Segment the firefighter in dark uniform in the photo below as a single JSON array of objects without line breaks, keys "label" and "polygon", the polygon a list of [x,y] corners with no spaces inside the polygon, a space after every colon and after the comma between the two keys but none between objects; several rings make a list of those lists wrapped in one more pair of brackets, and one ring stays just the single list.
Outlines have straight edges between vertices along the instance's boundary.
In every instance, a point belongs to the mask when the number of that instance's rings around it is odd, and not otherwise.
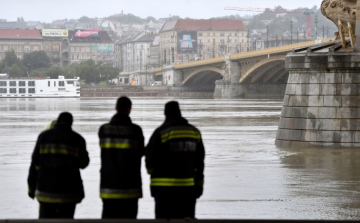
[{"label": "firefighter in dark uniform", "polygon": [[132,104],[129,98],[125,97],[121,97],[117,100],[116,109],[117,113],[112,118],[110,122],[101,126],[98,134],[100,139],[101,155],[101,171],[100,196],[103,202],[103,207],[102,218],[136,218],[138,210],[138,199],[142,197],[141,166],[141,159],[144,153],[144,139],[142,130],[138,125],[133,124],[129,116]]},{"label": "firefighter in dark uniform", "polygon": [[33,154],[28,179],[28,195],[32,198],[36,197],[40,204],[40,209],[39,218],[73,218],[75,210],[76,204],[81,202],[84,197],[84,193],[82,181],[79,169],[84,169],[89,163],[89,157],[86,148],[86,143],[83,137],[72,130],[71,126],[73,121],[72,115],[67,112],[62,112],[57,119],[57,123],[52,129],[42,132],[39,136]]},{"label": "firefighter in dark uniform", "polygon": [[205,153],[200,132],[197,128],[189,124],[187,120],[181,116],[179,105],[176,101],[170,101],[165,106],[165,122],[158,128],[155,131],[151,137],[145,152],[146,160],[146,167],[151,177],[151,194],[155,200],[155,214],[157,219],[162,218],[195,218],[195,209],[196,199],[202,195],[204,178],[203,172],[204,170],[204,159]]}]

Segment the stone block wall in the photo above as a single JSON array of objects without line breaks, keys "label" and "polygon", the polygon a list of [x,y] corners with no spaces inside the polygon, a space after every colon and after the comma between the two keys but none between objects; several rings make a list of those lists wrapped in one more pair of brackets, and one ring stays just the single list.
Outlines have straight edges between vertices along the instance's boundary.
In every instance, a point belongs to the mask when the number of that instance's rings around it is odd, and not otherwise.
[{"label": "stone block wall", "polygon": [[358,63],[358,55],[354,54],[342,56],[336,55],[321,55],[317,58],[313,54],[310,58],[306,55],[287,58],[287,67],[290,71],[288,82],[286,89],[276,140],[276,145],[283,147],[316,147],[347,148],[360,147],[360,67]]}]

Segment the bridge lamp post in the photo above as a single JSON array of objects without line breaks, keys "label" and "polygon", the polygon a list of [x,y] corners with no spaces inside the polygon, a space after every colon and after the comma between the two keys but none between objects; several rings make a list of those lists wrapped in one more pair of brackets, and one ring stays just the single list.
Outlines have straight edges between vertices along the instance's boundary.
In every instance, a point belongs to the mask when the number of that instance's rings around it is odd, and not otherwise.
[{"label": "bridge lamp post", "polygon": [[249,52],[250,48],[250,30],[248,30],[247,37],[247,52]]},{"label": "bridge lamp post", "polygon": [[290,24],[290,31],[291,41],[291,45],[293,43],[292,40],[292,35],[293,23],[291,19]]},{"label": "bridge lamp post", "polygon": [[231,34],[229,34],[227,40],[227,49],[228,47],[227,53],[230,54],[230,45],[229,47],[230,41],[230,36],[229,35]]},{"label": "bridge lamp post", "polygon": [[269,39],[268,41],[269,28],[267,24],[267,32],[266,30],[267,38],[267,44],[266,48],[269,48]]},{"label": "bridge lamp post", "polygon": [[317,30],[318,19],[316,14],[315,16],[315,32],[316,30],[315,35],[315,40],[317,37],[317,33],[318,35]]},{"label": "bridge lamp post", "polygon": [[213,58],[215,58],[215,39],[213,39],[213,52],[212,55],[213,53]]}]

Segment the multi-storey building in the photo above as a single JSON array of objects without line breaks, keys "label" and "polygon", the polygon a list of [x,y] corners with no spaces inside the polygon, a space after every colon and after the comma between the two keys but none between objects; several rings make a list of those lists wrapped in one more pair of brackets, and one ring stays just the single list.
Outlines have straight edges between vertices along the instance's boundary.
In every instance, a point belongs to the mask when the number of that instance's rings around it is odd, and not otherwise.
[{"label": "multi-storey building", "polygon": [[32,51],[43,50],[43,39],[39,31],[40,30],[31,30],[9,29],[0,29],[0,60],[5,59],[5,52],[13,50],[19,59],[22,59],[24,54]]},{"label": "multi-storey building", "polygon": [[248,48],[247,30],[243,23],[239,20],[207,20],[181,19],[179,20],[169,21],[165,23],[159,33],[161,38],[160,47],[161,64],[172,64],[195,60],[195,58],[207,59],[224,55],[228,53],[236,53],[246,51]]},{"label": "multi-storey building", "polygon": [[69,39],[68,30],[66,29],[42,29],[41,32],[43,39],[43,50],[47,53],[51,60],[52,64],[60,67],[64,67],[68,65],[69,63]]},{"label": "multi-storey building", "polygon": [[92,59],[96,61],[100,61],[106,63],[114,64],[114,43],[109,36],[107,32],[98,30],[78,30],[76,31],[69,31],[70,49],[69,53],[69,57],[70,63],[80,62],[84,60]]},{"label": "multi-storey building", "polygon": [[119,78],[129,78],[129,79],[133,85],[146,85],[151,83],[150,81],[145,74],[147,74],[149,69],[150,69],[149,64],[150,51],[150,47],[154,40],[157,35],[155,34],[150,34],[143,32],[134,36],[129,36],[118,42],[115,47],[116,51],[115,53],[117,58],[117,65],[122,71]]}]

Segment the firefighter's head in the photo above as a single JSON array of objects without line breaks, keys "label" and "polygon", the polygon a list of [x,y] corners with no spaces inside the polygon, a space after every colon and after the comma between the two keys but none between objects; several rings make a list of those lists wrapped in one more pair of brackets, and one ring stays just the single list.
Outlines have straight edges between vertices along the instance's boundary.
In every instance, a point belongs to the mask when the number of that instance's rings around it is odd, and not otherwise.
[{"label": "firefighter's head", "polygon": [[179,105],[180,104],[176,101],[171,101],[165,104],[165,108],[164,112],[167,119],[177,118],[181,117],[181,113]]},{"label": "firefighter's head", "polygon": [[123,97],[118,98],[116,105],[116,111],[121,114],[129,115],[131,110],[132,104],[131,100],[127,97],[125,96],[121,96]]},{"label": "firefighter's head", "polygon": [[57,124],[60,125],[66,125],[71,126],[73,122],[73,117],[71,113],[67,112],[61,112],[57,120]]}]

